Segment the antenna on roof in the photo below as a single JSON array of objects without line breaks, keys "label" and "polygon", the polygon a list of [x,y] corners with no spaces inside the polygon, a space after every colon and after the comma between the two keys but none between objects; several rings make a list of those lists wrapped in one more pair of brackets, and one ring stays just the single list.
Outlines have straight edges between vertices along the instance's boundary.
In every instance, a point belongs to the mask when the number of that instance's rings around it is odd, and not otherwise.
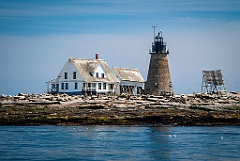
[{"label": "antenna on roof", "polygon": [[157,25],[152,25],[154,34],[153,33],[154,37],[153,42],[155,42],[155,28],[159,26]]}]

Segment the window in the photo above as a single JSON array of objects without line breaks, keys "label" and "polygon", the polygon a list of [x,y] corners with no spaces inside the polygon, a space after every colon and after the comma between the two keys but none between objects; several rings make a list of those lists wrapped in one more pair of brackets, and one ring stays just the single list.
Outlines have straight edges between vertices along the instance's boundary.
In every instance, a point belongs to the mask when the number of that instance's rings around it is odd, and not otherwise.
[{"label": "window", "polygon": [[91,83],[88,83],[88,87],[90,88],[91,87]]},{"label": "window", "polygon": [[64,90],[64,83],[61,83],[61,89]]},{"label": "window", "polygon": [[114,86],[114,84],[110,84],[110,89],[112,90]]},{"label": "window", "polygon": [[96,77],[98,78],[99,77],[99,73],[96,73]]},{"label": "window", "polygon": [[68,73],[66,71],[64,74],[64,79],[68,79]]},{"label": "window", "polygon": [[102,88],[101,87],[101,83],[98,83],[98,89],[101,90]]},{"label": "window", "polygon": [[106,83],[103,83],[103,89],[106,90]]},{"label": "window", "polygon": [[65,89],[68,90],[68,83],[65,83]]},{"label": "window", "polygon": [[55,84],[52,84],[52,89],[55,89]]},{"label": "window", "polygon": [[102,72],[102,78],[106,77],[105,76],[104,72],[103,74]]},{"label": "window", "polygon": [[79,83],[75,82],[75,89],[78,89],[78,84]]},{"label": "window", "polygon": [[76,79],[76,72],[73,72],[73,79]]}]

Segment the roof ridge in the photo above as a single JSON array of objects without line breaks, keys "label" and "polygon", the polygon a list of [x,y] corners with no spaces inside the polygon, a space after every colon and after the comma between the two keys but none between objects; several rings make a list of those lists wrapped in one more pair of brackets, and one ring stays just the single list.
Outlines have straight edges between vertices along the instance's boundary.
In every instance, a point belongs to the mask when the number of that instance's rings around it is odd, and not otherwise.
[{"label": "roof ridge", "polygon": [[116,69],[121,69],[134,70],[138,70],[138,68],[126,68],[116,67],[112,67]]},{"label": "roof ridge", "polygon": [[96,59],[82,58],[68,58],[71,59],[76,60],[74,59],[79,60],[91,60],[96,61],[100,60],[101,61],[106,61],[103,59]]}]

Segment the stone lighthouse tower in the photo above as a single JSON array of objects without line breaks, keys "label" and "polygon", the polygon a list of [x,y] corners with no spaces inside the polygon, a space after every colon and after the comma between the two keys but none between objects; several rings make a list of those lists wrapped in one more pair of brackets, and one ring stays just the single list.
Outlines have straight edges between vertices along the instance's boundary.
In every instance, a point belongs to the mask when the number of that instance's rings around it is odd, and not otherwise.
[{"label": "stone lighthouse tower", "polygon": [[172,84],[171,80],[169,67],[168,62],[168,57],[169,52],[166,47],[167,43],[163,41],[162,32],[160,31],[156,37],[154,35],[154,41],[152,45],[152,52],[151,49],[149,54],[151,55],[150,61],[147,78],[147,82],[145,84],[145,92],[146,94],[159,95],[169,95],[173,94]]}]

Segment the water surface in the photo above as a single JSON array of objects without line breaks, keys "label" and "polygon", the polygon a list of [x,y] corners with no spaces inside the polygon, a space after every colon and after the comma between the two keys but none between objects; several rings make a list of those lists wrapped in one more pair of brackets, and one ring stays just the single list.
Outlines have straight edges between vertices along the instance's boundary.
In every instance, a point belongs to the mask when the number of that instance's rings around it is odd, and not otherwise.
[{"label": "water surface", "polygon": [[240,160],[240,127],[236,126],[216,127],[190,127],[175,127],[121,126],[0,126],[0,160],[85,160]]}]

